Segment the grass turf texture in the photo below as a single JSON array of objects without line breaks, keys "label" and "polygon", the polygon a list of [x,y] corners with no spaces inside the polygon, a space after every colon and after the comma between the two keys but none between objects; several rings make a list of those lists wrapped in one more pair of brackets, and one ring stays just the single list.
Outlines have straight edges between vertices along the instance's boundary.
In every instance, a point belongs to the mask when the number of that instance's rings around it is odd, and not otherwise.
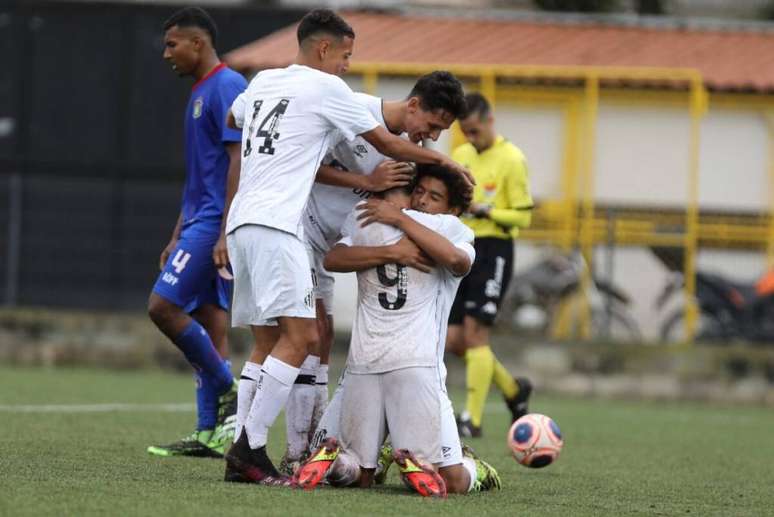
[{"label": "grass turf texture", "polygon": [[[8,405],[129,403],[148,404],[192,402],[191,377],[157,372],[123,372],[0,368],[0,515],[284,515],[575,515],[770,515],[774,508],[774,414],[766,409],[580,400],[535,396],[532,410],[550,415],[560,424],[566,444],[558,463],[541,470],[529,470],[517,464],[506,452],[504,435],[509,421],[503,405],[493,393],[487,407],[483,438],[467,442],[499,470],[505,487],[498,492],[449,497],[447,501],[424,500],[406,490],[391,470],[386,486],[369,491],[322,489],[313,492],[222,483],[223,464],[220,460],[150,457],[145,451],[146,445],[174,440],[189,432],[194,421],[193,411],[167,412],[151,408],[109,412],[18,412]],[[270,453],[278,463],[284,444],[284,425],[280,420],[270,436]]]}]

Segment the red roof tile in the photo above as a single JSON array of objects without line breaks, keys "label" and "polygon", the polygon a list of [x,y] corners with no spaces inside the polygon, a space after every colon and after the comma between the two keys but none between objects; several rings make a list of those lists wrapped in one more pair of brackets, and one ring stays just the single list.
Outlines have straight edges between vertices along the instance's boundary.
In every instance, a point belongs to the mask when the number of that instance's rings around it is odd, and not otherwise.
[{"label": "red roof tile", "polygon": [[[585,24],[570,24],[480,20],[362,13],[346,13],[345,17],[357,34],[353,63],[431,63],[435,65],[482,65],[600,66],[694,68],[701,72],[709,89],[728,91],[774,91],[774,31],[738,31],[671,29]],[[295,24],[231,52],[224,57],[233,68],[257,70],[285,66],[292,61],[296,53]]]}]

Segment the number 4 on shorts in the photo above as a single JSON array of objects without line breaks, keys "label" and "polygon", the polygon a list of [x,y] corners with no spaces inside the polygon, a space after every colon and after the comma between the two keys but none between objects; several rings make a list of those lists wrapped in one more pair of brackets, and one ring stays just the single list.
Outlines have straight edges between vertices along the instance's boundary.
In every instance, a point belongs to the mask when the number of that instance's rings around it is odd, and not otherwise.
[{"label": "number 4 on shorts", "polygon": [[191,254],[186,252],[182,249],[179,249],[175,256],[173,258],[171,263],[174,268],[176,273],[179,275],[186,266],[188,262],[191,257]]}]

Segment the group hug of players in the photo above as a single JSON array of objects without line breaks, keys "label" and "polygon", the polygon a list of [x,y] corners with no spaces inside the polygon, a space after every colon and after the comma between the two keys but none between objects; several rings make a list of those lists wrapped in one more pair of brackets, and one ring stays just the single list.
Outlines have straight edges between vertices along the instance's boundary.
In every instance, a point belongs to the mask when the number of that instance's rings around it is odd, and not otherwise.
[{"label": "group hug of players", "polygon": [[[354,30],[338,14],[322,8],[309,12],[298,25],[298,54],[290,67],[260,71],[250,83],[220,62],[215,50],[217,30],[205,10],[185,7],[164,24],[164,57],[178,74],[196,79],[185,115],[186,178],[180,217],[160,260],[161,271],[148,301],[151,320],[181,350],[196,372],[197,426],[191,435],[169,445],[148,447],[151,454],[226,457],[226,481],[313,488],[319,484],[368,487],[383,481],[390,464],[395,463],[405,484],[423,495],[435,497],[501,487],[497,471],[461,443],[460,437],[480,437],[483,408],[492,381],[500,388],[514,419],[526,413],[531,386],[526,378],[513,378],[491,352],[488,335],[513,268],[513,236],[530,222],[532,204],[524,155],[494,130],[490,106],[481,94],[464,94],[461,83],[449,72],[437,71],[420,77],[405,99],[391,101],[352,91],[340,77],[347,71],[355,40]],[[347,363],[330,404],[328,400],[328,359],[333,339],[333,272],[357,272],[358,296]],[[456,417],[446,390],[445,348],[465,358],[468,392],[465,411]],[[237,382],[231,375],[226,336],[230,309],[231,325],[250,328],[255,344]],[[282,409],[286,412],[287,450],[277,470],[265,450],[269,431]],[[449,157],[417,144],[438,138],[457,119],[468,141]]]}]

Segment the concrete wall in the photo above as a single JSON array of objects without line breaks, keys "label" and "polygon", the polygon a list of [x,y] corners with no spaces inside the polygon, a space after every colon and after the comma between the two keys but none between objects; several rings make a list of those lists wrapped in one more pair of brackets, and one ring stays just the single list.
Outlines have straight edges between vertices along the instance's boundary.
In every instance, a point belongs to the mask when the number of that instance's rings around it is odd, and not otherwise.
[{"label": "concrete wall", "polygon": [[[663,105],[627,105],[602,100],[599,111],[595,156],[595,197],[599,203],[677,209],[685,205],[688,189],[689,120],[687,110]],[[701,124],[700,181],[700,202],[702,209],[737,211],[766,211],[771,204],[768,170],[768,135],[765,120],[758,111],[744,109],[712,108]],[[522,149],[529,160],[533,195],[538,201],[560,197],[564,122],[559,107],[523,107],[501,103],[497,105],[496,118],[499,131]],[[654,301],[667,279],[667,272],[658,260],[645,248],[617,248],[611,277],[634,298],[632,310],[646,337],[655,337],[662,317],[652,309]],[[763,253],[702,250],[698,258],[698,268],[721,272],[740,281],[753,281],[766,267]],[[354,275],[338,275],[334,308],[338,328],[347,328],[353,314],[356,292]],[[404,98],[414,82],[402,79],[380,79],[377,94],[386,99]],[[526,242],[518,244],[516,270],[523,269],[552,251]],[[450,138],[447,131],[435,146],[440,150],[449,152]],[[354,89],[362,89],[362,83],[356,78],[349,82]],[[604,265],[600,249],[598,265]]]}]

